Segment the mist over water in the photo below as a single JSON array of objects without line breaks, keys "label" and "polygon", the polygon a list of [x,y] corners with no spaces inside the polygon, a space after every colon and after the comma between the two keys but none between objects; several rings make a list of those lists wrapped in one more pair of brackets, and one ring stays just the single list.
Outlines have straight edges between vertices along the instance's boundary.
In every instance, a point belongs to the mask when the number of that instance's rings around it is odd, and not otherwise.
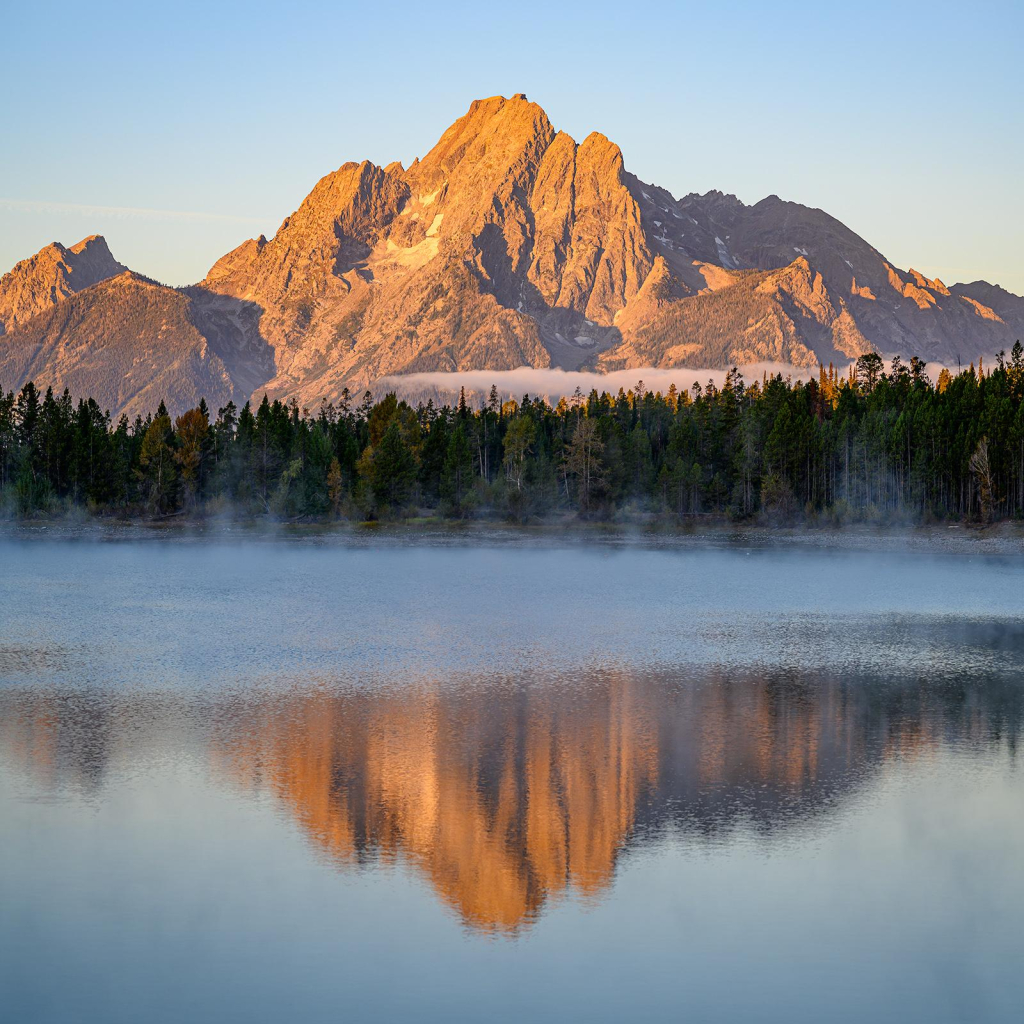
[{"label": "mist over water", "polygon": [[1019,746],[1024,718],[1024,566],[1019,559],[855,553],[567,548],[0,542],[0,821],[7,823],[0,874],[0,987],[21,1020],[537,1019],[1010,1020],[1021,999],[1024,821]]}]

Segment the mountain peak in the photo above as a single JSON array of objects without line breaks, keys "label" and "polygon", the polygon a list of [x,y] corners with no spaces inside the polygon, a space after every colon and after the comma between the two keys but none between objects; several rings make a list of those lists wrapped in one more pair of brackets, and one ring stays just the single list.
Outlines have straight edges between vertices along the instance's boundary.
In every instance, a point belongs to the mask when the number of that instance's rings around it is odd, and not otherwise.
[{"label": "mountain peak", "polygon": [[20,262],[0,280],[0,335],[75,293],[128,269],[115,260],[101,235],[89,235],[70,248],[56,241],[44,247],[33,256]]},{"label": "mountain peak", "polygon": [[88,249],[109,254],[109,248],[104,237],[98,234],[94,234],[86,237],[67,250],[77,255],[83,253]]},{"label": "mountain peak", "polygon": [[[962,350],[994,354],[1024,334],[1024,300],[982,282],[948,289],[939,279],[895,269],[865,240],[827,213],[769,195],[751,207],[719,189],[680,198],[627,172],[620,147],[597,130],[579,142],[553,127],[541,106],[518,94],[475,99],[429,151],[406,168],[399,162],[348,161],[319,180],[271,238],[248,239],[216,262],[201,285],[175,291],[123,272],[101,236],[89,236],[67,250],[57,242],[16,266],[0,283],[0,329],[18,327],[0,346],[0,384],[19,387],[30,364],[40,382],[57,367],[76,388],[92,388],[90,352],[104,348],[113,378],[123,364],[141,366],[119,400],[125,408],[166,372],[181,396],[238,397],[258,392],[311,405],[401,374],[556,366],[567,370],[736,365],[764,360],[808,367],[873,350],[944,361]],[[176,331],[189,360],[175,367],[159,367]]]},{"label": "mountain peak", "polygon": [[442,135],[438,142],[423,158],[417,167],[417,172],[445,176],[467,157],[474,159],[487,156],[493,162],[514,158],[515,154],[529,147],[531,140],[540,140],[544,149],[555,134],[544,110],[538,105],[527,101],[524,94],[517,94],[510,99],[500,96],[474,100],[465,114],[454,122]]}]

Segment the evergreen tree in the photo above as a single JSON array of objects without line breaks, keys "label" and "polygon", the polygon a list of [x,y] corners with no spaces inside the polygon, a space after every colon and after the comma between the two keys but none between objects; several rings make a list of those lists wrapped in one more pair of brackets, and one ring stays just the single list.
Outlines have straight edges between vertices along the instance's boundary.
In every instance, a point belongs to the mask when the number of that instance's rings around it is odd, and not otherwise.
[{"label": "evergreen tree", "polygon": [[1018,343],[979,371],[941,372],[933,386],[920,359],[893,359],[887,371],[876,353],[859,359],[846,371],[822,364],[809,382],[766,374],[749,387],[734,368],[719,389],[713,382],[661,395],[638,382],[629,392],[574,394],[553,407],[537,397],[502,403],[493,387],[483,408],[474,412],[464,399],[453,408],[426,403],[415,410],[391,394],[375,405],[368,396],[355,412],[344,393],[338,407],[321,402],[316,413],[263,396],[257,411],[226,405],[211,425],[204,402],[179,416],[174,430],[163,402],[153,414],[113,423],[93,399],[26,385],[18,392],[0,393],[0,509],[32,515],[74,504],[121,514],[227,508],[286,517],[334,515],[353,505],[371,514],[402,510],[414,497],[445,512],[462,515],[478,497],[491,498],[515,517],[577,510],[581,515],[614,514],[625,503],[668,515],[723,513],[741,517],[763,515],[773,520],[826,517],[830,520],[949,517],[987,521],[1024,514],[1024,348]]},{"label": "evergreen tree", "polygon": [[587,418],[581,418],[574,429],[571,443],[565,455],[564,462],[567,474],[574,478],[576,485],[576,499],[580,513],[585,516],[589,514],[601,482],[602,469],[601,456],[604,446],[598,435],[596,422]]},{"label": "evergreen tree", "polygon": [[472,484],[473,474],[473,457],[465,427],[460,417],[450,435],[441,476],[441,496],[455,514],[461,515],[465,510],[466,501]]},{"label": "evergreen tree", "polygon": [[397,422],[393,420],[387,428],[376,447],[368,449],[371,455],[368,470],[372,490],[378,504],[390,510],[399,510],[407,504],[416,475],[415,460]]}]

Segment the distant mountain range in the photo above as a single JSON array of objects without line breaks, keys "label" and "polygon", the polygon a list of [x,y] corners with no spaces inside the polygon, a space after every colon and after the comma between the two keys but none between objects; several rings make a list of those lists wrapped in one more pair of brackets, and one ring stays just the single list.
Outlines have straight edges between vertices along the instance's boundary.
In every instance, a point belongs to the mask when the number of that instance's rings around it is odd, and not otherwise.
[{"label": "distant mountain range", "polygon": [[205,396],[211,408],[265,392],[312,407],[390,376],[424,371],[507,370],[523,366],[597,370],[684,366],[711,368],[763,361],[805,367],[848,360],[871,350],[954,364],[1009,349],[1024,332],[1024,299],[983,281],[950,286],[896,266],[843,224],[823,212],[771,196],[750,207],[719,191],[679,198],[626,172],[619,148],[598,132],[579,143],[553,128],[541,107],[520,95],[476,101],[413,166],[348,163],[322,179],[271,239],[250,239],[220,259],[198,285],[178,289],[163,286],[121,266],[98,235],[69,249],[54,242],[0,279],[0,386],[19,387],[27,379],[95,397],[114,413],[149,410],[162,398],[177,411]]}]

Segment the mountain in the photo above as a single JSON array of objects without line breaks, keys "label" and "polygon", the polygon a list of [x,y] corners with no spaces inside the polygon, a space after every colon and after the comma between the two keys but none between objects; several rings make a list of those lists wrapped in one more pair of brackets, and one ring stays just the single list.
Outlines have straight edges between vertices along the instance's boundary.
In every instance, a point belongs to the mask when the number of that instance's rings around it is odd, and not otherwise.
[{"label": "mountain", "polygon": [[174,413],[195,406],[203,396],[214,411],[228,402],[244,403],[273,366],[267,346],[260,354],[255,318],[249,326],[235,322],[244,316],[244,310],[219,308],[216,300],[199,291],[171,289],[126,270],[70,296],[40,312],[0,340],[0,379],[18,386],[29,379],[59,391],[67,387],[75,397],[93,396],[103,409],[132,416],[153,411],[162,399]]},{"label": "mountain", "polygon": [[73,294],[127,270],[113,258],[104,239],[94,234],[68,249],[56,241],[42,249],[34,256],[20,262],[0,279],[0,335]]},{"label": "mountain", "polygon": [[[826,213],[771,196],[750,207],[719,191],[677,198],[627,172],[620,149],[598,132],[578,142],[553,128],[542,108],[520,95],[475,101],[424,157],[409,166],[347,163],[322,179],[272,238],[249,239],[215,263],[203,281],[190,289],[166,289],[151,282],[120,325],[115,295],[103,282],[123,270],[98,238],[67,250],[55,245],[15,268],[0,288],[0,318],[9,332],[0,345],[0,383],[17,387],[27,372],[80,386],[131,365],[132,376],[105,383],[115,409],[135,407],[157,388],[185,397],[209,386],[221,397],[266,392],[311,406],[391,376],[425,371],[504,370],[522,366],[606,370],[659,366],[719,367],[765,361],[812,367],[820,361],[842,363],[871,350],[951,363],[1007,349],[1024,333],[1024,299],[984,282],[952,286],[894,266],[866,241]],[[88,334],[95,321],[109,326],[109,338]],[[75,319],[55,313],[69,302],[82,314]]]},{"label": "mountain", "polygon": [[[947,288],[940,279],[930,280],[915,270],[901,271],[858,235],[824,212],[770,196],[751,207],[718,192],[686,196],[676,202],[662,190],[638,184],[645,223],[656,229],[655,240],[661,251],[683,253],[682,264],[698,263],[710,291],[726,293],[707,302],[706,316],[722,319],[734,362],[743,360],[745,350],[762,353],[776,343],[785,347],[792,331],[806,350],[785,361],[808,365],[829,357],[829,336],[838,359],[871,350],[955,364],[1010,348],[1024,329],[1024,299],[983,282]],[[707,365],[726,365],[724,346],[715,344],[715,335],[724,329],[700,330],[701,311],[678,308],[659,322],[646,321],[637,333],[655,339],[653,349],[664,357],[663,339],[674,330],[696,333],[703,353],[715,360]],[[748,347],[734,339],[739,325],[735,306],[751,305],[750,325],[740,332],[756,343]],[[742,271],[770,272],[760,278]]]}]

